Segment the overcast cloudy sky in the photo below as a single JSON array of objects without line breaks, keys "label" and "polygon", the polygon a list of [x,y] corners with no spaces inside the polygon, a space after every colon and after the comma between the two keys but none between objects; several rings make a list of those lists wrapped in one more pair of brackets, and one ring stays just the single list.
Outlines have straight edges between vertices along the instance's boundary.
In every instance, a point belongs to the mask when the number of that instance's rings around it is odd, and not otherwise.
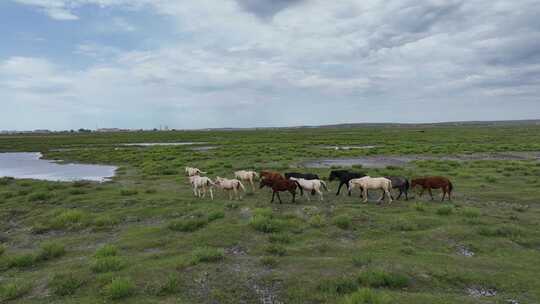
[{"label": "overcast cloudy sky", "polygon": [[0,0],[0,129],[53,129],[109,127],[150,128],[166,125],[177,128],[276,126],[354,122],[421,122],[467,120],[529,119],[540,117],[540,0],[158,0]]}]

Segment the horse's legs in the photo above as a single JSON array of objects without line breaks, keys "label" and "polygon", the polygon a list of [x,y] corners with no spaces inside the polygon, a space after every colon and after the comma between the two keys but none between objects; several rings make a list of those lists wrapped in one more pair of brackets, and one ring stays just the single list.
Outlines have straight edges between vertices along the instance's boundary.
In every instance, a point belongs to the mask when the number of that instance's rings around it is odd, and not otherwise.
[{"label": "horse's legs", "polygon": [[280,204],[282,204],[282,200],[281,200],[279,192],[275,192],[277,193],[277,196],[279,200]]},{"label": "horse's legs", "polygon": [[386,194],[388,197],[389,202],[387,203],[391,204],[393,200],[391,193],[390,194],[389,190],[386,189],[384,190]]},{"label": "horse's legs", "polygon": [[400,188],[398,188],[399,192],[399,194],[397,198],[395,199],[399,200],[402,195],[402,189]]},{"label": "horse's legs", "polygon": [[443,202],[446,195],[446,189],[444,186],[442,189],[443,194],[442,197],[441,202]]},{"label": "horse's legs", "polygon": [[271,203],[275,202],[274,201],[275,196],[276,192],[274,191],[273,191]]},{"label": "horse's legs", "polygon": [[209,191],[211,199],[212,201],[213,199],[213,191],[211,187],[210,186]]},{"label": "horse's legs", "polygon": [[406,188],[404,192],[405,194],[405,198],[407,202],[408,200],[408,191]]},{"label": "horse's legs", "polygon": [[324,201],[323,194],[318,188],[317,190],[316,190],[320,197],[320,201]]},{"label": "horse's legs", "polygon": [[428,188],[428,191],[430,195],[432,201],[434,199],[433,196],[431,188]]},{"label": "horse's legs", "polygon": [[[308,202],[310,202],[310,196],[308,192],[309,191],[304,191],[304,194],[307,199]],[[309,192],[311,192],[310,190]]]},{"label": "horse's legs", "polygon": [[[340,180],[340,184],[337,190],[336,196],[337,196],[341,193],[340,192],[341,187],[346,183],[344,183],[341,181]],[[350,196],[350,191],[349,194]]]},{"label": "horse's legs", "polygon": [[419,197],[423,197],[422,196],[424,193],[425,189],[423,186],[422,189],[419,195]]},{"label": "horse's legs", "polygon": [[[296,190],[292,190],[294,191],[291,191],[292,197],[292,203],[295,203]],[[308,194],[308,198],[309,200],[309,196]]]},{"label": "horse's legs", "polygon": [[364,203],[367,203],[368,202],[368,198],[367,187],[366,187],[362,189],[364,199]]}]

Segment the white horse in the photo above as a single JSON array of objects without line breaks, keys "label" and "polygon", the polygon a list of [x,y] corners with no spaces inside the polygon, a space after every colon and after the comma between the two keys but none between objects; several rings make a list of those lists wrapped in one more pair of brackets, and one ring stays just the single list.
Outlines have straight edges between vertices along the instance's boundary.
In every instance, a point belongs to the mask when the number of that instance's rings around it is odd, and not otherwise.
[{"label": "white horse", "polygon": [[228,192],[229,196],[229,199],[232,199],[231,195],[231,191],[234,192],[234,197],[240,200],[242,199],[242,197],[241,193],[239,193],[240,190],[245,192],[245,188],[244,186],[239,180],[235,179],[228,179],[224,178],[217,176],[219,177],[216,177],[215,185],[219,188]]},{"label": "white horse", "polygon": [[389,179],[382,177],[374,178],[367,176],[364,177],[350,180],[349,183],[349,191],[355,188],[360,188],[363,194],[364,203],[367,203],[368,199],[368,189],[378,189],[383,190],[383,194],[379,200],[379,202],[384,200],[385,194],[388,198],[389,205],[392,201],[392,197],[390,193],[392,187],[392,183]]},{"label": "white horse", "polygon": [[311,180],[307,180],[302,178],[298,178],[290,177],[289,179],[297,182],[303,190],[304,192],[305,197],[306,195],[308,201],[310,201],[309,193],[315,192],[319,194],[320,198],[320,201],[323,201],[323,194],[320,189],[321,189],[321,186],[326,191],[328,191],[327,185],[324,181],[317,179]]},{"label": "white horse", "polygon": [[204,198],[207,190],[209,191],[211,199],[213,200],[213,192],[212,187],[213,189],[214,183],[210,178],[206,177],[202,177],[198,175],[193,175],[195,176],[190,176],[189,179],[191,185],[195,196],[198,197]]},{"label": "white horse", "polygon": [[259,178],[259,174],[257,172],[253,171],[243,170],[239,170],[241,171],[236,171],[234,174],[236,179],[240,180],[241,181],[249,182],[251,186],[253,192],[255,192],[254,180]]},{"label": "white horse", "polygon": [[185,173],[189,176],[202,175],[207,173],[205,172],[204,172],[197,168],[189,167],[185,167]]}]

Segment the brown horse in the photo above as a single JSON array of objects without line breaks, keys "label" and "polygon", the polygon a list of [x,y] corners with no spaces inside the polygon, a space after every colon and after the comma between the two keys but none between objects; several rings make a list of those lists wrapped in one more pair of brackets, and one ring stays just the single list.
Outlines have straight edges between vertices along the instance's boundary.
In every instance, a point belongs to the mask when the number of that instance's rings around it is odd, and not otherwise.
[{"label": "brown horse", "polygon": [[451,193],[453,189],[453,185],[448,178],[439,176],[433,176],[429,177],[425,177],[412,179],[411,184],[411,189],[418,185],[422,187],[422,190],[419,196],[422,196],[425,190],[427,189],[433,201],[433,195],[430,189],[439,189],[439,188],[443,191],[443,195],[441,201],[443,201],[447,193],[448,195],[448,200],[451,200]]},{"label": "brown horse", "polygon": [[262,179],[268,179],[272,180],[277,179],[285,179],[285,177],[278,172],[272,171],[264,170],[259,173],[259,174]]},{"label": "brown horse", "polygon": [[260,188],[267,187],[271,188],[273,192],[272,197],[271,203],[273,203],[276,193],[281,205],[282,201],[280,197],[279,192],[289,191],[292,196],[292,203],[295,203],[296,189],[300,187],[301,194],[303,194],[303,190],[299,185],[297,181],[290,180],[278,178],[274,179],[267,178],[263,178],[260,182]]}]

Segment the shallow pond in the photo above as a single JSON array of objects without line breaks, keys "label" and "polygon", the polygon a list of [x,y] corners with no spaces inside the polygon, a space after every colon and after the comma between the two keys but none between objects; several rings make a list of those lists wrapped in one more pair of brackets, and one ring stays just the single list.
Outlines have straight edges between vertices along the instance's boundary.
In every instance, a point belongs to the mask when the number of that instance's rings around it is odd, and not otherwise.
[{"label": "shallow pond", "polygon": [[0,177],[5,177],[7,176],[22,179],[33,179],[53,181],[69,181],[86,180],[90,181],[103,182],[108,180],[114,176],[117,167],[113,166],[99,165],[77,164],[61,164],[56,161],[51,160],[41,159],[42,153],[27,152],[29,153],[0,153]]}]

